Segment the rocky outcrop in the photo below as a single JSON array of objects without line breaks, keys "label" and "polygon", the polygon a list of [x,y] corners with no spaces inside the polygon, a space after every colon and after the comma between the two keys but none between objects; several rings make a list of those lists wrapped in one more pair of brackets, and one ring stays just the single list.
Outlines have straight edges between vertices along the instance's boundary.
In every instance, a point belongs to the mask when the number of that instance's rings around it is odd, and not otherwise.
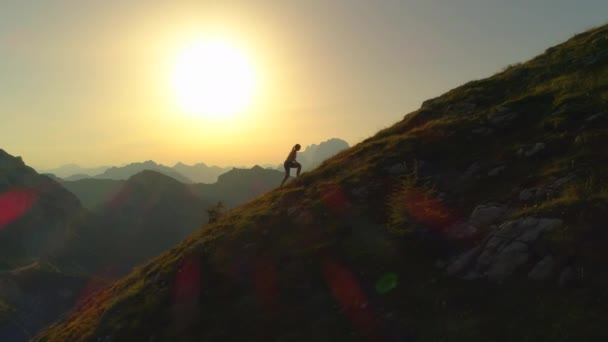
[{"label": "rocky outcrop", "polygon": [[493,111],[489,113],[487,117],[489,122],[494,126],[497,127],[505,126],[509,124],[515,120],[519,116],[518,113],[514,112],[508,107],[498,107]]},{"label": "rocky outcrop", "polygon": [[[531,247],[543,233],[550,231],[562,225],[562,221],[557,219],[526,217],[505,222],[492,232],[488,236],[482,244],[458,256],[446,269],[448,275],[455,275],[459,274],[466,278],[485,278],[495,281],[500,281],[504,280],[529,261]],[[551,265],[551,261],[549,259],[539,266],[535,271],[531,272],[531,277],[538,278],[544,277]]]},{"label": "rocky outcrop", "polygon": [[535,144],[534,145],[527,148],[522,148],[518,150],[518,155],[521,156],[527,157],[531,157],[537,154],[546,148],[546,144],[542,142],[539,142]]}]

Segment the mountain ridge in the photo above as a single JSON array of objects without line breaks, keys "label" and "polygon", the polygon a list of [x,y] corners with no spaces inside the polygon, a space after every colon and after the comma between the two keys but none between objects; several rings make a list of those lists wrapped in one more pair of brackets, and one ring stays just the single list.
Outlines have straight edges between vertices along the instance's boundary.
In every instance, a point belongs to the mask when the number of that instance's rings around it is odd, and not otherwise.
[{"label": "mountain ridge", "polygon": [[606,261],[604,215],[608,202],[607,156],[603,147],[608,137],[608,25],[578,35],[526,63],[509,68],[486,79],[469,82],[423,104],[421,108],[394,125],[325,161],[321,166],[279,189],[226,213],[218,221],[199,230],[177,246],[155,258],[75,310],[71,316],[45,330],[36,340],[48,341],[110,339],[252,340],[471,340],[488,341],[539,340],[566,341],[607,339],[604,326],[608,279],[602,265]]}]

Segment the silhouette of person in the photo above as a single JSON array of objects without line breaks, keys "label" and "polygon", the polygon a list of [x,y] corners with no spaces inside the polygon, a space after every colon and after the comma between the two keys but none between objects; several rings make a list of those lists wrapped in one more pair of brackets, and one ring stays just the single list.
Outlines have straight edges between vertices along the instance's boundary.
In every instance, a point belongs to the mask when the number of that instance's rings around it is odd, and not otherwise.
[{"label": "silhouette of person", "polygon": [[282,186],[289,177],[290,175],[290,169],[293,168],[297,168],[297,175],[295,176],[299,176],[301,171],[301,164],[300,164],[296,161],[296,157],[297,151],[299,151],[301,147],[299,144],[295,144],[284,163],[285,172],[285,176],[283,180],[282,181],[280,186]]}]

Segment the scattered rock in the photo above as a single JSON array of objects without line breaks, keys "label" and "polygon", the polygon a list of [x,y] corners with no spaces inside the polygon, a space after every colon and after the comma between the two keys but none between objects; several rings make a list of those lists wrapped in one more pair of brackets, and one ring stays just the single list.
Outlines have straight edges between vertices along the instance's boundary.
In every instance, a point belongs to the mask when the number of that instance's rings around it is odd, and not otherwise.
[{"label": "scattered rock", "polygon": [[386,171],[390,174],[394,175],[398,174],[402,174],[406,172],[407,170],[407,168],[405,163],[398,163],[386,168]]},{"label": "scattered rock", "polygon": [[495,222],[501,218],[505,214],[507,209],[506,207],[491,205],[478,205],[473,211],[470,216],[469,221],[471,224],[477,227],[482,227],[490,224]]},{"label": "scattered rock", "polygon": [[573,286],[575,282],[576,278],[575,272],[573,268],[571,266],[567,266],[561,273],[559,277],[558,285],[562,288],[569,288]]},{"label": "scattered rock", "polygon": [[538,262],[530,272],[529,271],[528,277],[533,280],[539,281],[543,281],[549,279],[553,274],[556,268],[556,264],[555,260],[552,256],[548,255]]},{"label": "scattered rock", "polygon": [[489,266],[485,274],[490,279],[496,281],[502,281],[510,275],[520,266],[526,263],[529,257],[528,250],[528,245],[522,242],[514,241],[503,248],[493,257],[492,262]]},{"label": "scattered rock", "polygon": [[589,56],[583,59],[582,62],[586,67],[591,66],[603,60],[607,57],[608,57],[608,50],[603,50],[596,54],[591,56]]},{"label": "scattered rock", "polygon": [[513,112],[507,107],[499,107],[494,111],[489,113],[487,117],[490,123],[495,126],[502,126],[511,122],[518,117],[517,113]]},{"label": "scattered rock", "polygon": [[481,169],[480,163],[478,162],[474,162],[469,166],[465,172],[462,177],[464,179],[468,179],[472,178],[478,174]]},{"label": "scattered rock", "polygon": [[481,127],[479,127],[472,130],[472,133],[483,136],[487,136],[493,133],[494,132],[491,128],[483,126]]},{"label": "scattered rock", "polygon": [[446,268],[447,275],[452,275],[459,274],[471,265],[480,252],[480,246],[478,246],[462,254],[453,262]]},{"label": "scattered rock", "polygon": [[488,176],[495,176],[503,172],[506,168],[507,167],[503,165],[495,168],[488,172]]},{"label": "scattered rock", "polygon": [[526,150],[522,148],[518,151],[518,155],[528,157],[530,157],[545,149],[546,145],[541,142],[539,142],[530,148]]},{"label": "scattered rock", "polygon": [[556,219],[527,217],[505,222],[489,235],[484,243],[460,255],[445,269],[449,275],[462,274],[468,271],[467,279],[483,277],[495,281],[501,281],[507,278],[517,269],[528,262],[531,245],[538,240],[541,234],[561,226],[562,220]]},{"label": "scattered rock", "polygon": [[604,116],[605,116],[606,113],[602,112],[599,112],[589,117],[584,121],[589,122],[595,121],[595,120]]},{"label": "scattered rock", "polygon": [[453,239],[466,239],[476,235],[478,231],[477,227],[467,222],[463,223],[456,224],[451,226],[445,231],[446,237]]},{"label": "scattered rock", "polygon": [[539,191],[539,189],[535,188],[528,188],[530,189],[525,189],[521,191],[519,195],[519,199],[522,201],[526,201],[530,200],[536,196]]}]

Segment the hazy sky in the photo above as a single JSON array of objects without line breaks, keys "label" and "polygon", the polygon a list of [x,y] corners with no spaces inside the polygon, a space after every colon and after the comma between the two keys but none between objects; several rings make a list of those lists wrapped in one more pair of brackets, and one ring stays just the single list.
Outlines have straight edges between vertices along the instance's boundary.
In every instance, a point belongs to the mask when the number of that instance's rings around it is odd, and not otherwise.
[{"label": "hazy sky", "polygon": [[[247,1],[0,0],[0,147],[13,155],[21,155],[28,164],[43,169],[74,162],[86,166],[118,164],[152,159],[165,164],[202,162],[220,165],[247,165],[281,162],[296,141],[305,146],[334,137],[342,138],[353,144],[398,121],[405,114],[418,108],[421,102],[472,79],[490,76],[509,64],[524,61],[586,29],[607,23],[608,0],[439,0]],[[170,79],[176,54],[196,36],[210,32],[225,37],[247,53],[258,78],[257,93],[248,109],[231,119],[219,122],[185,113],[177,106]]]}]

